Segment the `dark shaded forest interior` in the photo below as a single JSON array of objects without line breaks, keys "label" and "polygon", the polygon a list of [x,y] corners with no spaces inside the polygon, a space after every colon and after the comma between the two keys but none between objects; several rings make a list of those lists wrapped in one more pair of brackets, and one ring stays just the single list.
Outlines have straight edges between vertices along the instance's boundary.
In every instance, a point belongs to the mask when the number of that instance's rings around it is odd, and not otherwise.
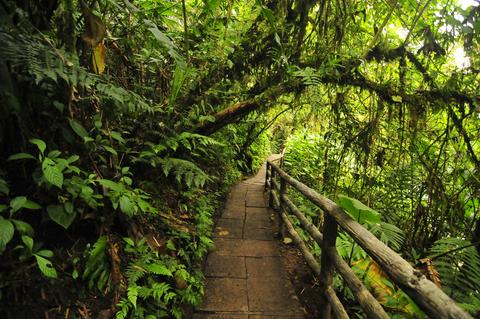
[{"label": "dark shaded forest interior", "polygon": [[[335,0],[43,0],[0,0],[0,318],[117,318],[191,318],[192,309],[201,304],[204,292],[203,261],[213,248],[213,229],[231,187],[258,170],[270,154],[284,152],[283,169],[291,176],[340,205],[343,211],[403,258],[473,317],[480,317],[480,1],[476,0],[379,0],[357,1]],[[332,245],[391,318],[427,318],[424,309],[391,279],[342,226]],[[278,235],[302,304],[316,303],[321,280],[296,260],[292,239],[284,233]],[[308,222],[320,228],[329,223],[324,211],[293,188],[288,194],[290,202],[305,214]],[[350,288],[335,274],[329,285],[351,318],[366,318]],[[293,215],[292,225],[316,261],[326,257],[320,246],[301,226],[301,220]],[[318,318],[317,309],[306,307],[310,318]]]}]

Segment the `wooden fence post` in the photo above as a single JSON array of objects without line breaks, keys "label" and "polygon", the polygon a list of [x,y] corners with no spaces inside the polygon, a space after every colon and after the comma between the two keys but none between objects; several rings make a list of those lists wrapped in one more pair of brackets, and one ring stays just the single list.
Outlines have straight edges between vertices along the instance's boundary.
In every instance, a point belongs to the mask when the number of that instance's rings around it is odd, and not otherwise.
[{"label": "wooden fence post", "polygon": [[264,187],[265,191],[267,191],[269,187],[269,183],[270,173],[271,167],[269,162],[267,160],[266,164],[266,168],[265,183]]},{"label": "wooden fence post", "polygon": [[[326,212],[324,212],[323,239],[322,251],[321,260],[321,267],[320,280],[322,285],[325,292],[332,287],[333,282],[334,266],[329,257],[327,253],[328,249],[336,249],[335,243],[336,245],[337,227],[338,229],[337,223],[333,217]],[[322,311],[322,315],[321,318],[326,319],[331,319],[332,308],[330,303],[326,302],[326,304]],[[328,300],[327,296],[325,296],[325,300]]]},{"label": "wooden fence post", "polygon": [[281,216],[283,214],[287,215],[288,212],[284,205],[282,198],[284,198],[285,195],[286,197],[287,189],[287,183],[285,179],[280,176],[280,186],[279,195],[278,200],[279,198],[279,224],[280,233],[283,239],[288,233],[288,232]]},{"label": "wooden fence post", "polygon": [[273,200],[274,187],[275,171],[273,167],[271,165],[270,176],[270,184],[269,201],[269,207],[273,207],[274,209],[274,198]]}]

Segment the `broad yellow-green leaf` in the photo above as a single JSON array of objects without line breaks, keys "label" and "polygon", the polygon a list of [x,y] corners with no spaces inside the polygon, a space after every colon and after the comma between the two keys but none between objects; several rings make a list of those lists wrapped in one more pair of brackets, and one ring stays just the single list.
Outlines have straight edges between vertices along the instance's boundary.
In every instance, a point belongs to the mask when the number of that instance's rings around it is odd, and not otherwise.
[{"label": "broad yellow-green leaf", "polygon": [[93,68],[95,73],[100,74],[104,72],[106,65],[106,48],[104,44],[103,43],[99,43],[93,50],[92,59]]}]

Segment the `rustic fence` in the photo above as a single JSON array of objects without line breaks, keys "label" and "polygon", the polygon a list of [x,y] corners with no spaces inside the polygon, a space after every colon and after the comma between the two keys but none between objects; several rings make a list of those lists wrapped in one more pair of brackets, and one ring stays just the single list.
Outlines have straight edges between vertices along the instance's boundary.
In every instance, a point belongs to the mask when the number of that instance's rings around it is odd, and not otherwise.
[{"label": "rustic fence", "polygon": [[[369,318],[389,318],[382,306],[372,295],[348,264],[338,253],[335,245],[339,227],[351,236],[381,268],[388,275],[390,280],[397,284],[429,317],[437,319],[441,318],[460,319],[472,317],[463,310],[439,288],[419,271],[414,268],[405,260],[347,214],[336,204],[290,176],[272,161],[268,161],[267,166],[265,187],[269,195],[269,206],[279,210],[281,222],[301,251],[307,263],[320,280],[327,302],[322,315],[322,319],[331,319],[332,311],[336,318],[349,318],[347,313],[332,287],[334,271],[338,272],[352,292],[361,307]],[[287,195],[287,188],[291,186],[323,211],[323,225],[321,231],[307,219],[305,215],[294,205]],[[315,258],[295,229],[290,220],[289,214],[296,216],[300,222],[302,229],[316,241],[322,250],[320,264]]]}]

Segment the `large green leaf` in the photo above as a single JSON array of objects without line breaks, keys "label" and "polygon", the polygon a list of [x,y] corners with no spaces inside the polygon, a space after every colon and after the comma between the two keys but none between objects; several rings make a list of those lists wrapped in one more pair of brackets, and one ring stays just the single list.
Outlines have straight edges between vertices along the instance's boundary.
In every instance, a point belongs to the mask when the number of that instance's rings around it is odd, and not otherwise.
[{"label": "large green leaf", "polygon": [[38,266],[43,275],[50,278],[57,278],[57,273],[51,262],[47,259],[39,255],[35,254],[34,256],[35,256]]},{"label": "large green leaf", "polygon": [[48,165],[42,165],[42,169],[45,179],[51,184],[58,187],[58,188],[62,188],[63,182],[63,178],[64,180],[63,174],[60,169],[56,166],[46,164]]},{"label": "large green leaf", "polygon": [[126,215],[131,216],[134,214],[134,206],[128,196],[122,195],[120,198],[119,202],[121,211],[126,214]]},{"label": "large green leaf", "polygon": [[86,137],[88,137],[88,133],[82,125],[77,121],[73,119],[69,119],[69,122],[70,126],[75,133],[80,137],[83,139]]},{"label": "large green leaf", "polygon": [[16,197],[10,201],[11,212],[14,213],[23,208],[30,209],[34,210],[41,209],[40,205],[34,202],[29,200],[24,196],[19,196],[17,197]]},{"label": "large green leaf", "polygon": [[43,154],[46,149],[46,145],[44,141],[39,139],[37,139],[33,138],[35,139],[30,139],[29,142],[37,146],[41,153]]},{"label": "large green leaf", "polygon": [[14,198],[10,201],[11,213],[14,213],[24,207],[24,206],[27,202],[27,198],[24,196],[19,196]]},{"label": "large green leaf", "polygon": [[23,235],[27,235],[33,237],[34,233],[34,231],[31,225],[23,221],[19,220],[11,219],[11,220],[15,226],[16,230],[21,234]]},{"label": "large green leaf", "polygon": [[47,210],[48,214],[51,219],[66,229],[71,225],[76,216],[76,213],[73,209],[70,213],[66,210],[65,210],[63,205],[48,205]]},{"label": "large green leaf", "polygon": [[102,179],[98,180],[101,185],[114,191],[120,192],[125,190],[124,189],[123,185],[118,183],[111,180],[105,179]]},{"label": "large green leaf", "polygon": [[181,55],[177,52],[177,49],[175,45],[163,32],[159,30],[156,24],[151,21],[147,19],[144,19],[144,23],[148,26],[148,29],[154,36],[167,50],[170,56],[175,59],[176,62],[185,65],[185,61]]},{"label": "large green leaf", "polygon": [[111,137],[119,142],[119,143],[124,144],[125,144],[126,141],[125,140],[121,135],[120,133],[115,131],[111,131],[110,134]]},{"label": "large green leaf", "polygon": [[8,184],[5,180],[0,177],[0,193],[2,193],[6,195],[8,195],[10,190]]},{"label": "large green leaf", "polygon": [[37,251],[36,254],[45,258],[52,258],[54,255],[52,251],[50,250],[39,250],[41,251]]},{"label": "large green leaf", "polygon": [[26,153],[19,153],[9,156],[7,160],[11,161],[12,160],[29,159],[31,159],[36,160],[36,159],[33,155]]},{"label": "large green leaf", "polygon": [[23,208],[34,210],[37,210],[43,208],[40,205],[35,202],[28,200],[27,200],[23,206]]},{"label": "large green leaf", "polygon": [[2,252],[7,244],[10,242],[13,237],[14,231],[14,227],[12,223],[8,220],[7,220],[2,217],[0,217],[0,252]]},{"label": "large green leaf", "polygon": [[33,238],[29,236],[24,235],[22,236],[21,237],[22,241],[28,249],[30,253],[31,251],[32,253],[34,243]]},{"label": "large green leaf", "polygon": [[380,223],[381,215],[376,211],[365,205],[358,200],[344,195],[339,195],[338,198],[337,204],[343,208],[349,215],[360,223],[368,222],[371,223]]},{"label": "large green leaf", "polygon": [[178,63],[177,61],[173,77],[171,83],[171,87],[170,104],[173,104],[175,101],[185,80],[187,73],[187,69],[184,63]]}]

